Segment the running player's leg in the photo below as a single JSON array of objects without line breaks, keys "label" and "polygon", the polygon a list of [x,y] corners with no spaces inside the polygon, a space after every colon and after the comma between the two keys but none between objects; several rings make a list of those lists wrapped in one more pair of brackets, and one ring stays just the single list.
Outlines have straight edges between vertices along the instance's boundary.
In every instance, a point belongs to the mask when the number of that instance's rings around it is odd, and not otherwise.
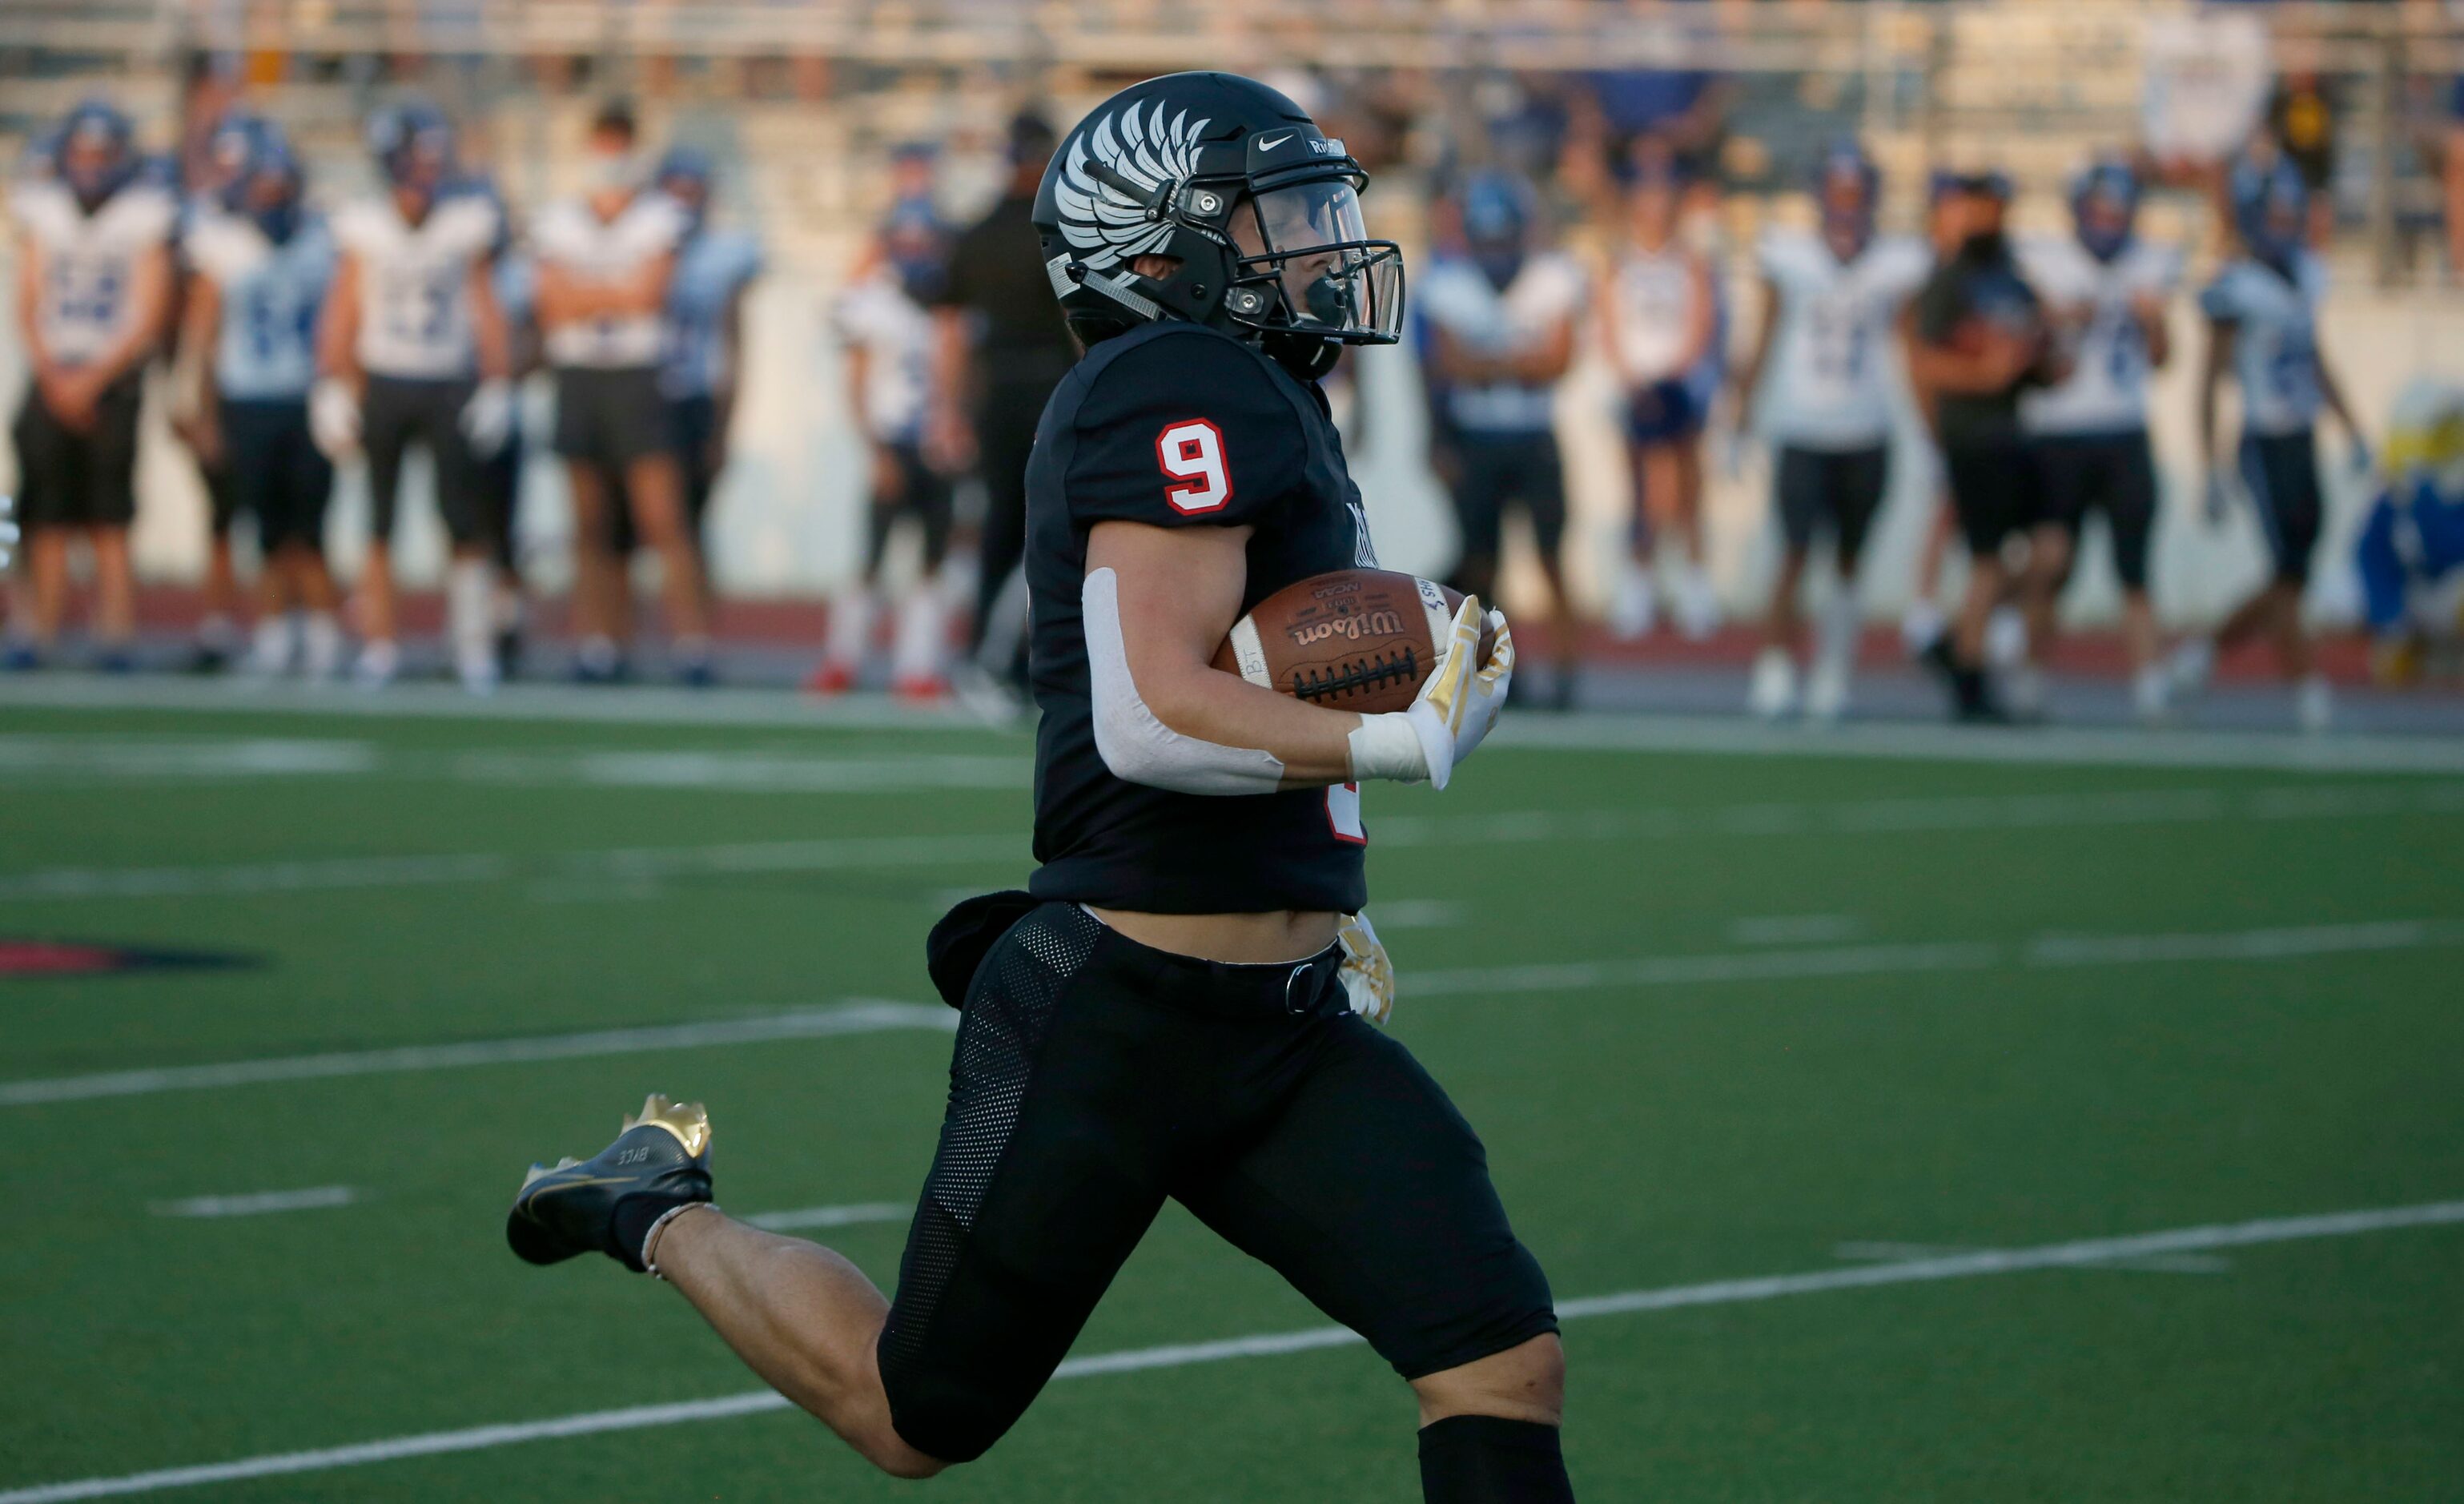
[{"label": "running player's leg", "polygon": [[1221,1235],[1275,1269],[1330,1316],[1360,1333],[1414,1389],[1420,1405],[1423,1493],[1441,1504],[1534,1504],[1573,1498],[1556,1441],[1563,1403],[1564,1360],[1549,1288],[1535,1258],[1517,1241],[1489,1178],[1485,1148],[1462,1116],[1403,1047],[1342,1006],[1339,987],[1318,1014],[1289,1027],[1307,1031],[1288,1080],[1261,1130],[1236,1156],[1174,1187],[1176,1196]]},{"label": "running player's leg", "polygon": [[980,1456],[1016,1422],[1059,1364],[1093,1307],[1163,1203],[1164,1158],[1195,1124],[1199,1101],[1222,1056],[1190,1035],[1206,1028],[1155,994],[1139,960],[1156,955],[1112,935],[1076,904],[1045,904],[1021,920],[987,951],[967,996],[953,1058],[949,1106],[901,1264],[895,1304],[885,1303],[859,1272],[822,1249],[737,1228],[710,1211],[677,1216],[653,1249],[656,1264],[750,1363],[878,1465],[913,1476]]}]

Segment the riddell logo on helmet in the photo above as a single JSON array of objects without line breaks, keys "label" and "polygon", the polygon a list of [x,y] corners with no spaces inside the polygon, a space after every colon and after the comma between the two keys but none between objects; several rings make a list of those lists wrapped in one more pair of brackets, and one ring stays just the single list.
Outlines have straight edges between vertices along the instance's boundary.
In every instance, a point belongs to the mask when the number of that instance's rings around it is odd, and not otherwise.
[{"label": "riddell logo on helmet", "polygon": [[1337,637],[1353,642],[1365,638],[1401,634],[1404,629],[1401,613],[1389,608],[1376,608],[1361,613],[1341,615],[1296,624],[1288,630],[1287,634],[1296,647],[1309,647]]}]

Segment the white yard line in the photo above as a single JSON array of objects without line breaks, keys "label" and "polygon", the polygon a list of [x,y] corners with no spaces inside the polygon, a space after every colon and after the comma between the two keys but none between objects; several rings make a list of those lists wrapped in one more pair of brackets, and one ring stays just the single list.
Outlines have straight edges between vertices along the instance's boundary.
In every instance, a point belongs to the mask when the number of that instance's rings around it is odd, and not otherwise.
[{"label": "white yard line", "polygon": [[[1403,999],[1859,976],[1979,971],[2014,963],[2035,968],[2185,962],[2246,962],[2464,944],[2464,924],[2426,918],[2211,933],[2040,937],[2013,952],[1992,941],[1920,942],[1752,950],[1404,972],[1397,991]],[[0,1108],[178,1091],[224,1089],[286,1081],[665,1051],[907,1028],[952,1031],[958,1015],[942,1006],[858,1000],[831,1006],[750,1018],[517,1039],[414,1046],[0,1082]]]},{"label": "white yard line", "polygon": [[186,1218],[226,1218],[349,1205],[359,1199],[359,1193],[349,1185],[329,1185],[284,1191],[272,1191],[231,1195],[210,1195],[149,1204],[149,1209],[157,1216]]},{"label": "white yard line", "polygon": [[[1918,760],[1972,763],[2464,773],[2464,739],[2432,735],[2299,736],[2283,733],[2109,727],[1969,728],[1924,722],[1856,722],[1826,728],[1770,726],[1739,717],[1585,714],[1508,717],[1494,735],[1496,744],[1539,750]],[[517,683],[483,700],[447,685],[403,684],[376,696],[288,685],[253,687],[172,678],[49,674],[0,680],[0,705],[69,709],[144,709],[229,714],[288,713],[330,717],[937,731],[985,736],[983,724],[960,707],[915,711],[875,695],[824,702],[775,688],[697,691],[636,688],[622,691]],[[1023,722],[1007,735],[1024,744],[1032,722]]]},{"label": "white yard line", "polygon": [[841,1004],[748,1018],[528,1037],[299,1055],[0,1082],[0,1107],[260,1085],[268,1083],[580,1058],[908,1029],[946,1032],[955,1029],[957,1014],[944,1006],[857,1000]]},{"label": "white yard line", "polygon": [[906,1203],[866,1203],[779,1211],[755,1215],[742,1219],[750,1225],[768,1230],[780,1231],[905,1221],[913,1216],[913,1205]]},{"label": "white yard line", "polygon": [[[2105,1264],[2166,1255],[2464,1223],[2464,1200],[2197,1227],[2150,1233],[2005,1250],[1990,1250],[1856,1267],[1624,1292],[1560,1302],[1560,1320],[1760,1301],[1794,1295]],[[765,1389],[711,1399],[593,1411],[541,1420],[427,1433],[334,1448],[0,1491],[0,1504],[51,1504],[338,1469],[553,1439],[733,1418],[786,1408],[788,1401]],[[1344,1327],[1322,1327],[1211,1341],[1167,1345],[1069,1359],[1055,1372],[1059,1380],[1148,1371],[1353,1345],[1361,1339]]]},{"label": "white yard line", "polygon": [[2279,733],[2108,727],[1973,728],[1925,722],[1857,722],[1823,728],[1767,725],[1741,718],[1594,714],[1507,717],[1493,735],[1494,744],[1551,750],[1938,761],[1989,763],[2277,769],[2318,771],[2464,772],[2464,739],[2426,734],[2302,736]]},{"label": "white yard line", "polygon": [[[1979,1251],[1970,1248],[1888,1242],[1847,1242],[1834,1246],[1834,1255],[1844,1260],[1866,1262],[1903,1262]],[[2105,1261],[2095,1267],[2130,1272],[2209,1274],[2228,1272],[2232,1267],[2230,1260],[2212,1254],[2181,1253]]]},{"label": "white yard line", "polygon": [[[2262,788],[2238,794],[2205,788],[1997,796],[1963,796],[1709,807],[1519,811],[1476,815],[1369,817],[1372,844],[1398,848],[1779,836],[1824,836],[2298,820],[2464,813],[2464,783]],[[16,902],[470,884],[530,877],[562,881],[737,874],[886,870],[1025,862],[1028,837],[1022,831],[735,843],[710,846],[568,852],[529,856],[479,853],[302,859],[210,866],[38,869],[0,874],[0,900]]]},{"label": "white yard line", "polygon": [[1856,916],[1837,914],[1748,917],[1731,920],[1727,927],[1727,940],[1741,945],[1793,945],[1842,941],[1853,938],[1862,929],[1862,923]]}]

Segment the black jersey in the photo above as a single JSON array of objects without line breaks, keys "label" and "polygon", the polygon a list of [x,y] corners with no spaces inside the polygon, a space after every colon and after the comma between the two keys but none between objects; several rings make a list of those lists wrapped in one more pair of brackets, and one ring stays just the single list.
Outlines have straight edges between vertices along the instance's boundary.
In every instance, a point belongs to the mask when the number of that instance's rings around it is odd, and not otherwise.
[{"label": "black jersey", "polygon": [[1247,343],[1202,325],[1164,321],[1098,343],[1058,386],[1045,410],[1027,473],[1028,532],[1025,569],[1032,598],[1031,681],[1040,711],[1032,891],[1037,896],[1154,913],[1228,913],[1289,909],[1355,912],[1365,904],[1364,834],[1355,785],[1243,796],[1197,796],[1122,781],[1106,768],[1095,742],[1081,604],[1089,533],[1098,521],[1122,519],[1167,527],[1249,525],[1243,612],[1278,588],[1322,572],[1375,564],[1366,520],[1323,395]]}]

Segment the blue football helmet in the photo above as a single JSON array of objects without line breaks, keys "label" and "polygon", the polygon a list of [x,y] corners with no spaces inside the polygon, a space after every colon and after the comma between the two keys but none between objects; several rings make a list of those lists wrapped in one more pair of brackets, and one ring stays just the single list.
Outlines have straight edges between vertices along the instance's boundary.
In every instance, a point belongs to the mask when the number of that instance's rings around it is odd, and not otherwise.
[{"label": "blue football helmet", "polygon": [[2265,166],[2245,162],[2236,166],[2231,179],[2231,197],[2235,230],[2247,250],[2255,257],[2276,267],[2290,266],[2305,242],[2309,210],[2309,189],[2291,161],[2280,159]]},{"label": "blue football helmet", "polygon": [[60,122],[53,161],[57,176],[88,210],[102,203],[135,177],[141,165],[135,146],[135,129],[129,116],[105,100],[90,99],[75,106]]},{"label": "blue football helmet", "polygon": [[455,138],[451,121],[433,105],[416,101],[382,109],[368,122],[368,145],[391,186],[433,196],[442,191],[454,171]]},{"label": "blue football helmet", "polygon": [[2070,197],[2076,231],[2080,243],[2100,260],[2111,260],[2131,242],[2142,189],[2136,170],[2121,158],[2102,158],[2091,165],[2073,181]]}]

